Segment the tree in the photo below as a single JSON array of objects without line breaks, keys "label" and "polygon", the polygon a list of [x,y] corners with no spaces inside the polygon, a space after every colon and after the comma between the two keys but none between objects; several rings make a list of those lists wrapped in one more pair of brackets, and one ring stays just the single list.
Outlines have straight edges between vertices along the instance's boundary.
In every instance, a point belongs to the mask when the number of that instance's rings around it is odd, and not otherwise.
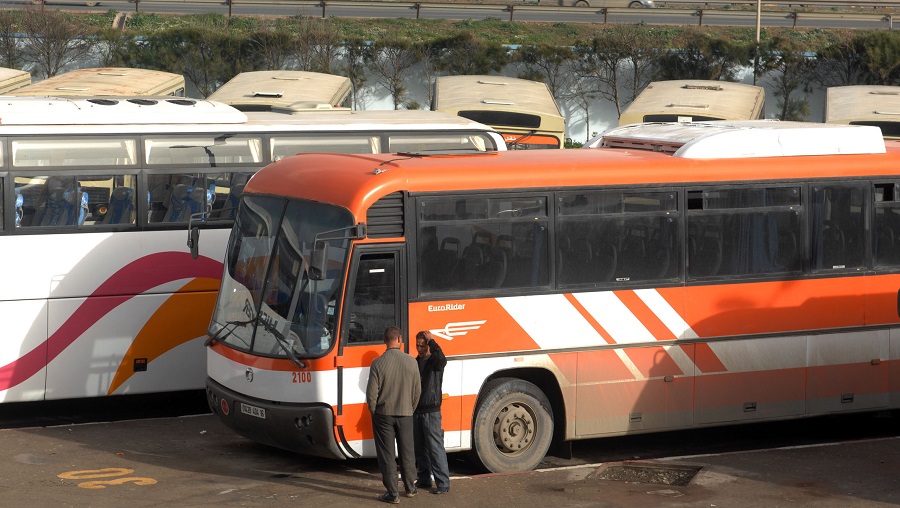
[{"label": "tree", "polygon": [[447,75],[486,75],[492,72],[500,73],[509,60],[508,52],[502,45],[477,37],[472,33],[467,31],[459,34],[437,40],[431,43],[432,50],[436,56],[435,66],[438,70]]},{"label": "tree", "polygon": [[93,33],[88,32],[59,11],[47,10],[26,9],[23,14],[22,23],[25,34],[23,44],[24,59],[34,64],[40,75],[44,77],[50,77],[58,74],[67,66],[85,58],[93,49],[95,42],[92,38]]},{"label": "tree", "polygon": [[840,40],[826,46],[819,51],[816,58],[817,64],[814,77],[814,81],[824,88],[835,86],[845,86],[862,84],[866,78],[864,69],[862,64],[859,40],[856,38]]},{"label": "tree", "polygon": [[[589,83],[573,69],[576,62],[576,53],[572,48],[566,47],[542,46],[527,46],[519,49],[516,54],[516,60],[523,66],[523,72],[518,73],[520,78],[529,79],[546,83],[550,92],[563,113],[569,113],[569,109],[565,105],[574,103],[576,108],[583,112],[586,122],[586,139],[590,137],[590,105],[596,97],[589,89]],[[571,114],[567,114],[567,125],[570,125]]]},{"label": "tree", "polygon": [[187,28],[170,30],[152,35],[143,40],[134,41],[127,66],[156,69],[183,75],[195,85],[200,93],[207,96],[240,72],[253,69],[252,61],[248,56],[252,54],[251,45],[245,38],[210,29]]},{"label": "tree", "polygon": [[392,98],[394,109],[400,109],[401,105],[410,108],[409,91],[404,83],[407,71],[419,62],[420,54],[416,47],[407,39],[389,38],[375,43],[372,50],[366,54],[368,66],[376,76],[376,82],[386,89]]},{"label": "tree", "polygon": [[857,46],[859,50],[861,59],[861,66],[867,78],[868,84],[883,85],[900,85],[900,36],[888,31],[872,31],[860,35],[857,40]]},{"label": "tree", "polygon": [[687,29],[683,36],[674,43],[675,48],[660,54],[655,80],[687,80],[685,79],[736,81],[738,73],[748,60],[751,48],[747,45],[732,40],[714,36],[696,29]]},{"label": "tree", "polygon": [[352,87],[352,99],[353,109],[362,109],[362,91],[366,84],[368,79],[366,73],[366,63],[370,57],[368,55],[372,50],[368,42],[361,38],[349,38],[344,45],[343,63],[338,66],[339,72],[350,80]]},{"label": "tree", "polygon": [[18,45],[18,38],[15,34],[19,32],[21,17],[20,12],[11,10],[2,10],[0,13],[0,66],[15,69],[21,69],[24,64],[24,56]]},{"label": "tree", "polygon": [[550,92],[557,101],[563,100],[572,88],[571,84],[576,77],[569,70],[575,59],[575,52],[569,47],[541,45],[520,47],[515,54],[514,61],[518,62],[523,68],[523,72],[518,73],[520,78],[543,82],[547,85]]},{"label": "tree", "polygon": [[[794,39],[782,37],[776,37],[761,44],[759,48],[759,66],[757,70],[760,76],[769,75],[772,81],[772,88],[777,99],[778,119],[785,120],[803,121],[809,113],[808,95],[812,89],[811,84],[815,78],[816,64],[815,58],[806,52]],[[799,96],[794,92],[800,91]]]},{"label": "tree", "polygon": [[300,69],[313,72],[332,73],[341,47],[341,39],[336,28],[330,20],[324,20],[317,18],[301,17],[296,19],[293,26],[294,36],[294,54]]},{"label": "tree", "polygon": [[590,42],[576,45],[575,51],[578,56],[576,72],[588,82],[587,90],[609,100],[616,106],[617,113],[620,117],[622,110],[649,84],[658,64],[661,49],[666,47],[665,42],[641,25],[617,25],[607,30],[601,31]]},{"label": "tree", "polygon": [[294,36],[286,30],[272,30],[270,31],[260,31],[253,34],[248,38],[250,58],[255,70],[279,70],[289,68],[294,54]]}]

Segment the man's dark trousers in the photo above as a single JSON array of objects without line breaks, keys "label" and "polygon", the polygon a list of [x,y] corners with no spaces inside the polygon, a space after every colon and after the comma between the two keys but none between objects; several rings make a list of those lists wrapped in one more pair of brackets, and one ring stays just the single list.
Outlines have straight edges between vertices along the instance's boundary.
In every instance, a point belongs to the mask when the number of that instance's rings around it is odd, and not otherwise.
[{"label": "man's dark trousers", "polygon": [[414,444],[412,440],[406,439],[406,435],[412,437],[413,416],[388,416],[375,413],[372,418],[375,444],[377,451],[378,462],[384,485],[388,493],[394,497],[398,496],[397,481],[397,469],[395,447],[394,443],[396,437],[396,448],[399,455],[402,477],[406,491],[411,492],[415,491],[416,470]]}]

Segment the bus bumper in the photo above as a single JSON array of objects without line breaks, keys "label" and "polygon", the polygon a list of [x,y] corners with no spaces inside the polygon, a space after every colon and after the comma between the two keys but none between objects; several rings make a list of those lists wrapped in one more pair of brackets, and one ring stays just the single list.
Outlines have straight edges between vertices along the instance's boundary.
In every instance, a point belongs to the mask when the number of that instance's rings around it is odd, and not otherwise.
[{"label": "bus bumper", "polygon": [[294,452],[328,458],[341,459],[347,458],[339,449],[335,440],[333,411],[330,406],[318,404],[277,404],[249,397],[230,390],[211,379],[207,378],[206,394],[209,405],[213,413],[226,425],[239,434],[253,441]]}]

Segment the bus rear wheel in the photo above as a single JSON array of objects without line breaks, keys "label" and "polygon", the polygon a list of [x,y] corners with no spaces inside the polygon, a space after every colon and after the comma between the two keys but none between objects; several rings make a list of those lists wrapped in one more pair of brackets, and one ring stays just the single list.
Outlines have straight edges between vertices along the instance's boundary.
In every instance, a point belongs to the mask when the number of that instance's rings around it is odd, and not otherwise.
[{"label": "bus rear wheel", "polygon": [[508,378],[501,378],[488,383],[484,390],[484,396],[477,406],[473,430],[473,445],[478,458],[487,470],[494,472],[526,471],[534,469],[544,457],[551,443],[553,432],[553,419],[549,401],[543,392],[533,384],[523,380]]}]

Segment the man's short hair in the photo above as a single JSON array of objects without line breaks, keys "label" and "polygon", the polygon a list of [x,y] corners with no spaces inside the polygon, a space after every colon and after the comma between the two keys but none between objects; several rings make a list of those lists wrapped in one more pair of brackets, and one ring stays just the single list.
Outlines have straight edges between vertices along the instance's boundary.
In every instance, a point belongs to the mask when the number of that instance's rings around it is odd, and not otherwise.
[{"label": "man's short hair", "polygon": [[399,327],[395,326],[391,326],[385,329],[383,339],[385,343],[389,343],[394,341],[398,339],[402,340],[402,333]]}]

